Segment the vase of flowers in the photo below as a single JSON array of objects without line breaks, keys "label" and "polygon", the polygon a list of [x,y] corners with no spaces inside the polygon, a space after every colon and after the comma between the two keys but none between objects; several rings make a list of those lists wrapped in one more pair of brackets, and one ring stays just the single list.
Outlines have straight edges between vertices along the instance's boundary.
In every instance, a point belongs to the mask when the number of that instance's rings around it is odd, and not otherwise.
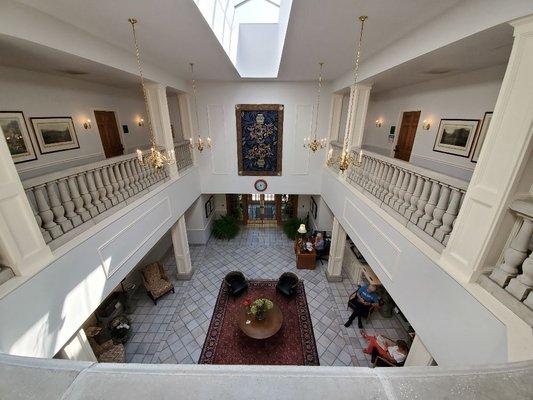
[{"label": "vase of flowers", "polygon": [[265,319],[269,310],[273,309],[273,303],[271,300],[264,298],[260,298],[253,301],[247,298],[244,302],[244,306],[248,308],[247,315],[252,315],[256,320],[260,321]]}]

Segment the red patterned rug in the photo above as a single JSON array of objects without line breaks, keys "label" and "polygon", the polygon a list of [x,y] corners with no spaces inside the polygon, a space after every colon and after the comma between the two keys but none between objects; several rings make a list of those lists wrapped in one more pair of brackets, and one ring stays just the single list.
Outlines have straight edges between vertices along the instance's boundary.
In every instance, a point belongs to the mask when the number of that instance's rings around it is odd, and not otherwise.
[{"label": "red patterned rug", "polygon": [[[228,296],[226,285],[222,284],[204,345],[198,363],[203,364],[275,365],[319,365],[318,355],[303,282],[299,283],[296,295],[289,299],[276,292],[275,288],[277,281],[269,280],[251,280],[246,294],[235,299]],[[270,299],[276,303],[282,312],[283,316],[283,323],[279,331],[273,336],[267,339],[259,340],[250,338],[243,333],[238,326],[237,319],[245,298],[257,299],[262,297]]]}]

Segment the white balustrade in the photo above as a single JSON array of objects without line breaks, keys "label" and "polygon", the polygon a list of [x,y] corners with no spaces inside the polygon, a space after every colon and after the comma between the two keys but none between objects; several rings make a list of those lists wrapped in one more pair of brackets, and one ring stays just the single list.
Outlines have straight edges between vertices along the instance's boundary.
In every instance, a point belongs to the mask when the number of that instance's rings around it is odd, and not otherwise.
[{"label": "white balustrade", "polygon": [[193,165],[192,151],[190,143],[187,139],[182,142],[175,144],[175,154],[178,171],[183,171]]},{"label": "white balustrade", "polygon": [[[330,144],[330,149],[327,155],[331,154],[331,158],[335,160],[339,160],[342,153],[342,143],[337,141],[331,141]],[[339,166],[338,162],[331,165],[329,167],[338,172],[339,170]]]},{"label": "white balustrade", "polygon": [[102,214],[107,215],[109,210],[127,203],[129,198],[146,190],[167,178],[166,168],[155,172],[150,166],[140,164],[135,154],[130,154],[26,180],[23,184],[37,223],[43,235],[44,241],[54,248],[65,242],[65,238],[81,232],[87,227],[86,223],[94,222],[94,218]]},{"label": "white balustrade", "polygon": [[427,243],[440,252],[445,247],[453,228],[454,221],[457,217],[468,183],[460,180],[395,159],[369,152],[364,153],[361,165],[357,167],[351,166],[347,173],[347,182],[374,198],[381,207],[411,230]]}]

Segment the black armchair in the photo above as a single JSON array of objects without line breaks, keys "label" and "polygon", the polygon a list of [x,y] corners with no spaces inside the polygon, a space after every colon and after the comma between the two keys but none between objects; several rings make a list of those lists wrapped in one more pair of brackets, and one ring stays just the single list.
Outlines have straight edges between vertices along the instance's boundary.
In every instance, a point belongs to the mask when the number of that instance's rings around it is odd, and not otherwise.
[{"label": "black armchair", "polygon": [[248,288],[248,284],[246,279],[243,273],[239,271],[232,271],[227,274],[224,279],[229,291],[230,295],[234,297],[238,296]]},{"label": "black armchair", "polygon": [[287,297],[292,297],[296,292],[299,279],[297,275],[291,272],[286,272],[281,275],[276,286],[277,291]]},{"label": "black armchair", "polygon": [[320,260],[322,266],[323,262],[323,261],[327,261],[329,259],[329,255],[331,243],[331,239],[327,238],[325,239],[324,240],[324,248],[321,250],[317,250],[316,254],[317,252],[316,260]]}]

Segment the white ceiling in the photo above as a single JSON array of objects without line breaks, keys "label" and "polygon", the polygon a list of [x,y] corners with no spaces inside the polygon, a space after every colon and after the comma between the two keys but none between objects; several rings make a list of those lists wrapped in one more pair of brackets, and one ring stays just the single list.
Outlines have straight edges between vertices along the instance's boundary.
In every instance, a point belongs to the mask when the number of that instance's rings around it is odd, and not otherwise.
[{"label": "white ceiling", "polygon": [[[189,77],[188,62],[196,62],[197,78],[209,80],[235,80],[240,79],[235,69],[208,25],[192,0],[159,0],[155,1],[107,0],[17,0],[23,3],[58,18],[110,43],[132,52],[131,33],[128,17],[135,16],[139,19],[138,32],[144,58],[164,69],[184,78]],[[460,1],[456,0],[293,0],[292,8],[278,80],[311,80],[316,78],[318,61],[325,61],[325,79],[333,79],[350,70],[358,29],[357,17],[363,13],[369,16],[365,31],[364,58],[374,54],[402,36],[426,23]]]}]

